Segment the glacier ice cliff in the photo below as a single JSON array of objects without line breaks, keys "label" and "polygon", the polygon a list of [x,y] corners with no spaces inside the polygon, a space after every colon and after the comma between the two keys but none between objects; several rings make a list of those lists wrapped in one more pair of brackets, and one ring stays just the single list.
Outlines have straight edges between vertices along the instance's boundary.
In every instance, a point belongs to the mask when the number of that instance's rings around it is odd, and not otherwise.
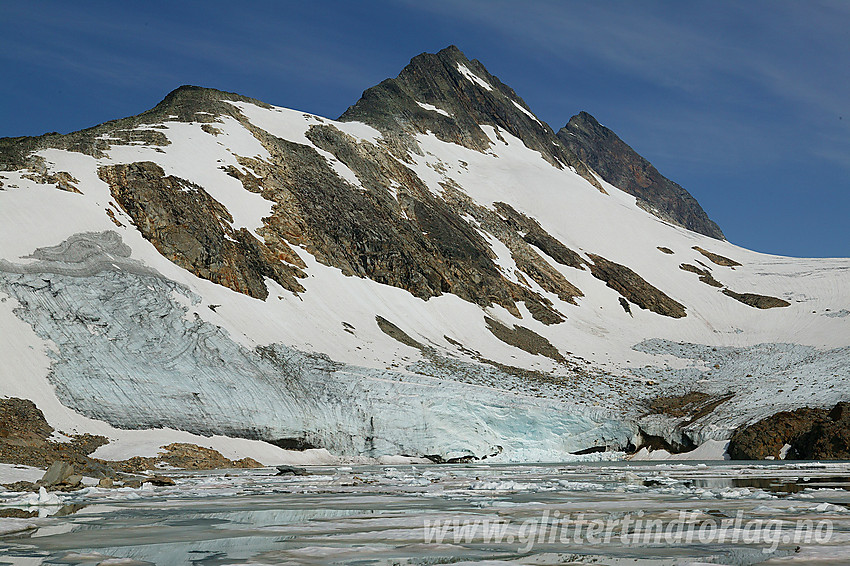
[{"label": "glacier ice cliff", "polygon": [[552,399],[539,398],[407,372],[377,370],[335,362],[325,355],[301,351],[276,343],[249,348],[232,340],[227,331],[198,317],[185,306],[201,300],[190,289],[165,277],[135,260],[117,232],[79,233],[56,246],[38,249],[22,263],[0,262],[0,290],[18,303],[13,312],[49,344],[52,363],[48,378],[62,404],[80,413],[125,429],[171,427],[202,435],[222,434],[279,443],[321,447],[343,456],[436,455],[444,459],[501,454],[503,460],[563,460],[568,454],[594,445],[622,449],[633,439],[634,427],[611,412]]}]

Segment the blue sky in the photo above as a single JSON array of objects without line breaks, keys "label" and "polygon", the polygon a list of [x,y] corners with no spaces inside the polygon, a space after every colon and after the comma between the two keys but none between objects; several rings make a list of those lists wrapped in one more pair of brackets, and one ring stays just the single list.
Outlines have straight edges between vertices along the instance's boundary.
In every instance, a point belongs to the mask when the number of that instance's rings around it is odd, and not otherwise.
[{"label": "blue sky", "polygon": [[149,109],[181,83],[229,90],[275,104],[335,118],[358,99],[363,90],[398,73],[413,55],[455,44],[522,96],[537,115],[557,130],[582,109],[591,113],[697,198],[733,243],[765,252],[799,256],[850,256],[850,2],[842,0],[777,1],[613,1],[385,0],[363,1],[120,2],[0,1],[0,136],[36,135],[49,131],[68,132]]}]

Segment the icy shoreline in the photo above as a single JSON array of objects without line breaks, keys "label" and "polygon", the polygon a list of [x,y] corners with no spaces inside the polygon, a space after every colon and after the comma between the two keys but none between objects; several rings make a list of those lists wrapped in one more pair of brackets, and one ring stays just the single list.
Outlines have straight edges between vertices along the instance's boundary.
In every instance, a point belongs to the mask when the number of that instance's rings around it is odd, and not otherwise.
[{"label": "icy shoreline", "polygon": [[[683,563],[752,564],[782,557],[781,563],[802,563],[815,558],[840,558],[850,551],[844,532],[850,527],[850,463],[811,463],[602,462],[525,465],[472,464],[458,465],[334,466],[312,467],[306,476],[276,476],[273,469],[166,473],[176,481],[174,486],[111,490],[91,488],[32,505],[16,494],[0,493],[0,509],[47,510],[41,517],[0,519],[0,557],[17,557],[29,564],[133,559],[135,564],[191,564],[205,558],[232,563],[277,564],[309,562],[325,556],[341,564],[369,560],[381,565],[414,560],[464,559],[471,562],[499,560],[523,563],[574,555],[613,565],[627,551],[632,563],[670,566]],[[726,544],[703,544],[697,537],[654,544],[624,541],[620,530],[608,541],[578,537],[579,527],[595,524],[619,525],[628,518],[633,533],[656,520],[662,525],[718,526],[728,520]],[[820,544],[771,538],[753,542],[743,534],[757,521],[766,537],[780,532],[792,535],[797,524],[831,525]],[[467,538],[459,528],[483,521],[505,525],[501,540],[482,544],[483,530]],[[4,534],[33,532],[30,538],[8,538]],[[529,528],[548,533],[545,537],[528,537]],[[763,530],[769,520],[775,523],[781,531]],[[435,525],[446,525],[446,533],[434,532]],[[565,540],[558,532],[572,533]]]}]

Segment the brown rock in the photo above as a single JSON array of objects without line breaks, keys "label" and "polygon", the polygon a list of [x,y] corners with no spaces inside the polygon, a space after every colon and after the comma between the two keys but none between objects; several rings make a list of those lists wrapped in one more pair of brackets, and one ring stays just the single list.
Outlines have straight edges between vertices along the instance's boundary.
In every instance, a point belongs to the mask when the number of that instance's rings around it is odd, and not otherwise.
[{"label": "brown rock", "polygon": [[561,354],[551,343],[548,339],[524,327],[517,325],[510,328],[489,317],[485,317],[485,321],[490,332],[500,340],[506,343],[521,349],[533,355],[540,354],[562,363],[567,362]]},{"label": "brown rock", "polygon": [[143,480],[142,479],[142,483],[149,483],[155,486],[161,487],[166,486],[171,486],[175,485],[175,480],[166,476],[156,475],[154,476],[148,477]]},{"label": "brown rock", "polygon": [[621,265],[594,254],[588,254],[593,263],[590,267],[591,272],[596,278],[606,282],[607,286],[613,289],[630,302],[640,307],[662,315],[674,318],[681,318],[686,316],[685,307],[650,284],[628,267]]},{"label": "brown rock", "polygon": [[245,457],[232,462],[232,468],[249,469],[254,469],[264,467],[261,463],[250,457]]},{"label": "brown rock", "polygon": [[304,274],[296,267],[282,263],[276,255],[244,228],[235,230],[231,227],[232,217],[225,207],[213,198],[201,187],[174,176],[166,176],[160,165],[150,162],[141,162],[125,165],[103,166],[98,171],[100,178],[107,182],[116,201],[131,218],[138,229],[165,257],[201,277],[256,298],[264,299],[269,295],[264,280],[268,276],[290,291],[299,292],[304,290],[295,278]]},{"label": "brown rock", "polygon": [[48,424],[41,410],[30,400],[14,398],[0,399],[0,439],[13,439],[35,441],[44,440],[51,435],[54,429]]},{"label": "brown rock", "polygon": [[717,254],[708,251],[698,246],[693,246],[693,249],[699,252],[704,256],[714,263],[721,266],[731,267],[742,266],[739,262]]},{"label": "brown rock", "polygon": [[722,293],[737,300],[742,303],[755,308],[766,309],[784,307],[790,306],[790,302],[774,297],[750,293],[737,293],[727,288],[722,290]]},{"label": "brown rock", "polygon": [[838,460],[850,459],[850,402],[840,402],[830,410],[819,408],[802,408],[791,411],[783,411],[737,430],[730,440],[728,452],[733,459],[747,459],[758,460],[771,456],[777,459],[783,446],[787,444],[791,447],[785,459]]},{"label": "brown rock", "polygon": [[695,266],[684,263],[678,267],[682,270],[691,272],[699,275],[699,280],[702,282],[714,287],[723,287],[723,284],[716,280],[708,269],[701,269]]}]

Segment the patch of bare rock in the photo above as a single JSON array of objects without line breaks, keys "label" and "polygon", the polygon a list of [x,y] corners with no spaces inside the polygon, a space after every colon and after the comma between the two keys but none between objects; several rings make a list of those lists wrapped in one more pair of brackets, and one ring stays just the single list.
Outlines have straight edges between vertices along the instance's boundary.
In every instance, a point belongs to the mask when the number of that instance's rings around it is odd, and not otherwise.
[{"label": "patch of bare rock", "polygon": [[37,482],[21,481],[4,485],[7,489],[18,491],[37,491],[41,487],[54,491],[71,491],[82,488],[84,477],[99,480],[99,487],[138,487],[145,483],[161,486],[175,483],[171,478],[157,474],[149,475],[149,471],[164,468],[198,470],[263,467],[260,463],[250,458],[230,460],[214,449],[185,443],[173,443],[164,447],[162,452],[155,457],[136,457],[121,461],[107,461],[89,456],[99,447],[108,443],[108,438],[88,434],[76,435],[54,435],[54,429],[47,422],[43,414],[32,401],[15,398],[0,399],[0,462],[46,469],[44,476]]},{"label": "patch of bare rock", "polygon": [[691,272],[699,275],[699,280],[702,282],[714,287],[723,287],[723,284],[716,280],[708,269],[702,269],[687,263],[683,263],[678,267],[682,270]]},{"label": "patch of bare rock", "polygon": [[593,254],[587,254],[592,262],[590,269],[593,276],[605,282],[607,286],[618,292],[622,297],[644,309],[666,316],[674,318],[681,318],[686,316],[686,310],[684,306],[653,286],[628,267],[618,264],[603,257]]},{"label": "patch of bare rock", "polygon": [[694,246],[693,249],[697,251],[714,263],[721,266],[732,267],[741,266],[742,264],[736,261],[718,254],[708,251],[698,246]]},{"label": "patch of bare rock", "polygon": [[766,309],[791,306],[789,302],[775,297],[751,293],[737,293],[727,288],[722,290],[723,294],[735,299],[742,303],[755,308]]},{"label": "patch of bare rock", "polygon": [[830,409],[824,408],[802,408],[791,411],[783,411],[737,430],[731,438],[728,450],[731,459],[746,460],[779,459],[784,447],[789,446],[784,459],[823,460],[841,460],[850,459],[850,402],[840,402]]}]

